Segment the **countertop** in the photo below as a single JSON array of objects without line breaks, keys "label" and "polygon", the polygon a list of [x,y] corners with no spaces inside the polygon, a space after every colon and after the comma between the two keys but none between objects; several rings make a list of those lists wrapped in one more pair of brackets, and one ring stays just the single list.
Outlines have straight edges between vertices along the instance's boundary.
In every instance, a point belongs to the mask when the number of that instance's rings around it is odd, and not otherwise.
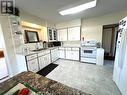
[{"label": "countertop", "polygon": [[60,83],[55,81],[39,75],[35,73],[28,71],[30,72],[23,72],[13,77],[2,83],[0,83],[0,93],[1,93],[11,88],[16,84],[20,82],[24,83],[28,83],[29,85],[35,89],[36,89],[41,92],[46,94],[47,95],[90,95],[92,94],[88,94],[84,92],[82,92],[76,89],[72,88]]},{"label": "countertop", "polygon": [[32,50],[25,54],[23,55],[27,56],[32,54],[36,54],[47,50],[52,50],[60,47],[63,48],[79,48],[81,47],[71,46],[57,46],[55,47],[50,47],[46,49],[34,52],[33,50],[32,52]]}]

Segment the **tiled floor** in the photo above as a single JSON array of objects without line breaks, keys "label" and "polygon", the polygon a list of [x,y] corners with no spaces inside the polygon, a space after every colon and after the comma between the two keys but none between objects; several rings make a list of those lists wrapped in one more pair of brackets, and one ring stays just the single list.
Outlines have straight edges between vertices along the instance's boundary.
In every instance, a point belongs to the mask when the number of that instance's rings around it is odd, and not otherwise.
[{"label": "tiled floor", "polygon": [[82,63],[75,61],[63,60],[61,59],[57,61],[56,60],[55,64],[59,64],[53,71],[46,76],[47,77],[54,80],[69,86],[80,90],[84,92],[91,93],[93,95],[121,95],[118,89],[115,84],[112,80],[113,62],[109,61],[105,61],[105,65],[103,66],[99,66],[91,64]]}]

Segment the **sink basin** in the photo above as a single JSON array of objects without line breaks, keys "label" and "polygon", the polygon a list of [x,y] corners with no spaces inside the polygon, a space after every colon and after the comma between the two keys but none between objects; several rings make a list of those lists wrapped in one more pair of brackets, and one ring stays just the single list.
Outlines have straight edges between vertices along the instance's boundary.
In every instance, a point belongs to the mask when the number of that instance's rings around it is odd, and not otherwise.
[{"label": "sink basin", "polygon": [[46,50],[46,48],[41,48],[39,49],[33,50],[31,51],[38,52],[36,51]]}]

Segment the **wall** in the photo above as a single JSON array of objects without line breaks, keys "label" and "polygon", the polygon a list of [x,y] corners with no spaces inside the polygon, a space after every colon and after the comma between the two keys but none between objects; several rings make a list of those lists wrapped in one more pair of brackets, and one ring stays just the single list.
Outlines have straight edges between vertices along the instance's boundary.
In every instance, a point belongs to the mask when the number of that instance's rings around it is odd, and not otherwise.
[{"label": "wall", "polygon": [[81,26],[81,19],[77,19],[75,20],[70,21],[59,23],[57,23],[56,26],[57,29],[70,27]]},{"label": "wall", "polygon": [[27,22],[35,24],[46,27],[53,27],[54,28],[55,27],[55,23],[51,22],[41,18],[37,17],[25,12],[24,11],[19,9],[20,11],[20,16],[21,20]]},{"label": "wall", "polygon": [[127,11],[123,11],[115,13],[114,13],[98,17],[87,19],[83,18],[82,21],[82,31],[81,29],[82,32],[81,33],[83,38],[84,36],[85,40],[95,40],[99,42],[102,42],[102,37],[103,25],[114,24],[118,23],[119,21],[120,20],[126,16],[127,16]]},{"label": "wall", "polygon": [[21,10],[20,11],[20,17],[22,21],[27,21],[25,22],[33,23],[39,25],[46,26],[45,20],[44,19],[40,19],[40,18],[32,15]]},{"label": "wall", "polygon": [[[50,27],[55,28],[56,26],[54,25],[56,24],[47,20],[42,19],[38,17],[32,15],[21,10],[20,11],[20,15],[21,21],[27,22],[32,24],[36,24],[34,25],[41,27],[41,31],[39,32],[40,38],[40,40],[44,41],[48,41],[48,39],[47,36],[48,38],[47,31],[47,27]],[[33,27],[33,26],[32,25],[32,27]],[[40,29],[39,28],[39,30],[40,30]],[[42,32],[43,32],[43,33],[42,34]]]}]

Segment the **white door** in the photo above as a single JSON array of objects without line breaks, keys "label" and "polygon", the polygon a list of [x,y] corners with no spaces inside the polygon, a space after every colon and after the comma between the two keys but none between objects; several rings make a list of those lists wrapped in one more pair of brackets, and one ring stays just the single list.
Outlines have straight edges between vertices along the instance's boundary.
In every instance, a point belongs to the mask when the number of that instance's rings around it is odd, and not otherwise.
[{"label": "white door", "polygon": [[34,72],[38,72],[39,70],[38,66],[38,62],[37,58],[29,61],[27,61],[28,66],[28,70]]},{"label": "white door", "polygon": [[67,29],[59,29],[58,31],[57,29],[58,37],[58,41],[67,41]]},{"label": "white door", "polygon": [[75,27],[71,28],[68,28],[68,40],[71,41],[80,41],[80,27]]}]

